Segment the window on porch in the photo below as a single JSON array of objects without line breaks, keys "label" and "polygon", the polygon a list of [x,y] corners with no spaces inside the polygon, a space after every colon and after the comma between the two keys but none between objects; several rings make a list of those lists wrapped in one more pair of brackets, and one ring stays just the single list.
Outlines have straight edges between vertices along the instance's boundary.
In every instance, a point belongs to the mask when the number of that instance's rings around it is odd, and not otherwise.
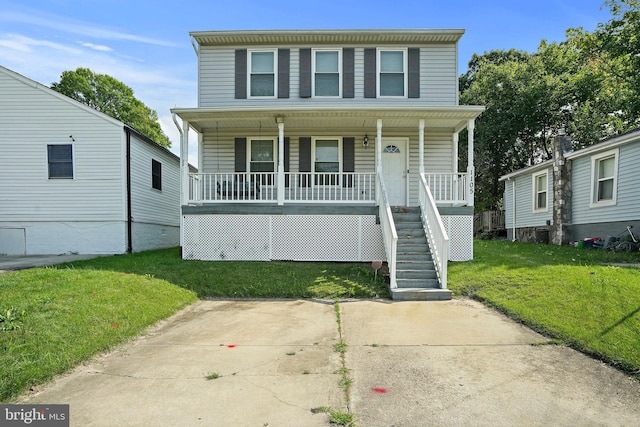
[{"label": "window on porch", "polygon": [[314,139],[314,153],[313,172],[320,173],[315,176],[315,185],[339,185],[340,173],[341,168],[340,161],[340,139]]}]

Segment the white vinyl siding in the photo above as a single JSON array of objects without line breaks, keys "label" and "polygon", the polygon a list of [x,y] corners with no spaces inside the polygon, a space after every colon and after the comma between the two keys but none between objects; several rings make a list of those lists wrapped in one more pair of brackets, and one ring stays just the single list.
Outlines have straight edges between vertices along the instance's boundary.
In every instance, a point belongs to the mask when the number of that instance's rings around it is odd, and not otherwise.
[{"label": "white vinyl siding", "polygon": [[[364,98],[364,47],[356,47],[354,53],[354,98],[345,98],[321,97],[299,98],[300,79],[299,68],[299,46],[280,46],[290,49],[290,97],[285,99],[263,98],[235,99],[235,48],[247,48],[249,53],[252,49],[260,49],[254,46],[201,47],[199,57],[198,90],[198,106],[202,108],[213,107],[225,107],[273,105],[306,105],[313,104],[324,105],[338,102],[342,105],[418,105],[451,106],[457,105],[457,52],[455,44],[431,44],[417,47],[421,48],[420,61],[420,98]],[[343,46],[304,46],[320,49],[337,49]],[[404,47],[398,46],[390,49],[404,49]]]},{"label": "white vinyl siding", "polygon": [[[131,134],[131,180],[132,202],[132,214],[134,222],[140,223],[159,224],[175,226],[179,226],[180,210],[179,177],[179,160],[169,153]],[[162,165],[162,191],[153,188],[153,179],[151,166],[153,159]]]}]

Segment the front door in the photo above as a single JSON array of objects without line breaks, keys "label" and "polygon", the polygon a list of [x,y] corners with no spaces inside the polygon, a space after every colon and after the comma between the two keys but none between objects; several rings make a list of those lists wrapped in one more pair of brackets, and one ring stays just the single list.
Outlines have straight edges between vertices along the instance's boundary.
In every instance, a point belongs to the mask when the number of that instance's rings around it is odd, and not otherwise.
[{"label": "front door", "polygon": [[407,206],[407,138],[383,138],[381,165],[382,165],[382,174],[390,205],[395,206]]}]

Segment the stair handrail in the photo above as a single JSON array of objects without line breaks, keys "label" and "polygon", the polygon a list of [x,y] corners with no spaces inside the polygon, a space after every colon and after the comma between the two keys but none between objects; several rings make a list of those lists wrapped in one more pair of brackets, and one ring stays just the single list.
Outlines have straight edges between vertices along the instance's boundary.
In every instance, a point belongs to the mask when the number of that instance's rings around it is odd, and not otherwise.
[{"label": "stair handrail", "polygon": [[432,253],[433,260],[440,285],[441,289],[447,289],[447,273],[449,254],[449,237],[441,217],[438,211],[436,203],[430,190],[424,174],[420,174],[422,185],[419,186],[419,198],[422,220]]},{"label": "stair handrail", "polygon": [[381,173],[378,173],[376,183],[378,188],[376,190],[376,201],[379,208],[379,214],[385,248],[389,270],[390,282],[390,288],[394,290],[397,286],[396,279],[396,269],[397,245],[398,237],[385,185]]}]

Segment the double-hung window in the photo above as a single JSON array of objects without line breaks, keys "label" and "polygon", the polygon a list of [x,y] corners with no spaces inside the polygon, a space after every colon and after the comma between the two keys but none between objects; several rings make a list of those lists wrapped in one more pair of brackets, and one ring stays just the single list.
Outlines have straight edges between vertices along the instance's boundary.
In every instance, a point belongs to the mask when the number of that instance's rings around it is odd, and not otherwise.
[{"label": "double-hung window", "polygon": [[313,153],[313,167],[316,174],[315,185],[338,185],[341,168],[340,159],[341,144],[339,138],[318,138],[314,140]]},{"label": "double-hung window", "polygon": [[407,91],[407,50],[386,50],[378,50],[378,97],[406,97]]},{"label": "double-hung window", "polygon": [[251,97],[275,97],[277,84],[277,59],[276,50],[249,51],[249,76],[248,80],[249,84],[249,93]]},{"label": "double-hung window", "polygon": [[611,205],[616,203],[617,181],[618,157],[618,151],[617,149],[592,157],[592,206]]},{"label": "double-hung window", "polygon": [[534,205],[534,210],[539,212],[544,211],[548,211],[547,201],[548,189],[548,172],[546,171],[539,174],[533,175],[534,197],[533,201]]},{"label": "double-hung window", "polygon": [[71,144],[61,144],[59,145],[47,145],[48,167],[48,173],[49,179],[74,179],[73,162],[73,149]]},{"label": "double-hung window", "polygon": [[319,49],[314,51],[313,56],[313,68],[314,72],[313,85],[313,92],[315,97],[341,97],[341,80],[340,76],[341,64],[341,56],[339,50],[327,50]]}]

